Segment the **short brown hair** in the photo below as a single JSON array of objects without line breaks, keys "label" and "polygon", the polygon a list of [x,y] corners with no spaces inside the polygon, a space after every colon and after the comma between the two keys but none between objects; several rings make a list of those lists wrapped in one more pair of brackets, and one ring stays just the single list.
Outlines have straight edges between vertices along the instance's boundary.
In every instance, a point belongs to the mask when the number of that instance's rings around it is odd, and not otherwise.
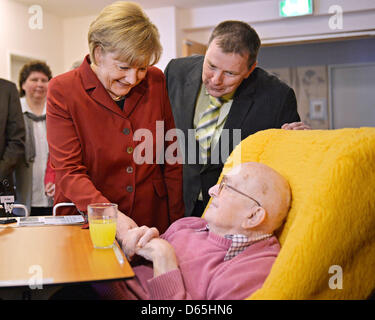
[{"label": "short brown hair", "polygon": [[159,60],[162,52],[162,47],[159,40],[160,36],[157,28],[149,19],[138,4],[131,2],[117,1],[104,8],[96,19],[91,23],[88,34],[88,38],[90,53],[90,58],[93,63],[96,63],[94,53],[96,47],[100,46],[104,51],[117,53],[119,58],[131,65],[139,66],[152,65],[156,64]]},{"label": "short brown hair", "polygon": [[226,53],[236,53],[242,55],[248,53],[249,55],[249,68],[256,62],[259,49],[261,45],[260,39],[256,31],[248,24],[241,21],[229,20],[222,22],[216,26],[211,35],[209,39],[209,44],[215,39],[217,39],[217,45]]},{"label": "short brown hair", "polygon": [[26,81],[29,76],[32,72],[40,72],[44,74],[48,77],[49,81],[52,77],[52,73],[50,68],[45,62],[41,61],[31,61],[23,66],[19,74],[19,83],[20,97],[21,97],[25,96],[25,92],[22,88],[23,85]]}]

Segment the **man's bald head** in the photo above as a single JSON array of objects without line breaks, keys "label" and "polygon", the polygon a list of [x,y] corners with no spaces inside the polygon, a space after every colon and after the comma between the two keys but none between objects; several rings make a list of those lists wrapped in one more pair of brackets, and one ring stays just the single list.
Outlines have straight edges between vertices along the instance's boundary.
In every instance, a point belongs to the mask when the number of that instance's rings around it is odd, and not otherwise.
[{"label": "man's bald head", "polygon": [[291,199],[291,192],[289,184],[286,179],[273,169],[265,164],[254,162],[249,162],[241,164],[241,175],[243,175],[243,185],[246,190],[253,193],[266,211],[267,215],[264,227],[267,227],[272,232],[281,226],[286,217],[290,207]]},{"label": "man's bald head", "polygon": [[219,184],[211,188],[209,192],[212,198],[211,204],[205,214],[205,218],[216,232],[222,234],[235,233],[233,232],[249,234],[258,232],[265,233],[271,233],[280,227],[284,220],[289,210],[291,199],[291,193],[289,185],[285,178],[273,169],[263,164],[254,162],[247,162],[235,167],[226,174],[223,178],[224,186],[220,189]]}]

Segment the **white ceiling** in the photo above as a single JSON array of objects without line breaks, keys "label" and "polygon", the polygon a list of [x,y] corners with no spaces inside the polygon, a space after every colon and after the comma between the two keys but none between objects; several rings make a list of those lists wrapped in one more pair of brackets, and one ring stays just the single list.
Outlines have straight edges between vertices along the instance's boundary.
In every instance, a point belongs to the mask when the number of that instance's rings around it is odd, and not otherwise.
[{"label": "white ceiling", "polygon": [[[96,15],[106,6],[115,1],[113,0],[12,0],[29,6],[37,4],[41,6],[46,11],[62,17],[72,17]],[[135,2],[139,3],[144,9],[173,6],[181,8],[187,8],[202,7],[238,3],[240,2],[261,1],[265,0],[132,0]]]}]

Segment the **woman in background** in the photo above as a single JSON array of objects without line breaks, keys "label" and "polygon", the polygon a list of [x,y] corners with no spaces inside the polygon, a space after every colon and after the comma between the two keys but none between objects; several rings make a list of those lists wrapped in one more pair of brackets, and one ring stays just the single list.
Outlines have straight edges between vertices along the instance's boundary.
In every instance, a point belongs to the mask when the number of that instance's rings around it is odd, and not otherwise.
[{"label": "woman in background", "polygon": [[26,205],[31,215],[51,215],[52,211],[53,199],[45,194],[44,179],[46,170],[48,154],[48,146],[46,132],[46,100],[48,84],[52,76],[51,70],[46,63],[39,61],[32,61],[22,67],[19,77],[20,97],[26,132],[25,151],[25,159],[17,167],[15,172],[16,180],[16,202]]}]

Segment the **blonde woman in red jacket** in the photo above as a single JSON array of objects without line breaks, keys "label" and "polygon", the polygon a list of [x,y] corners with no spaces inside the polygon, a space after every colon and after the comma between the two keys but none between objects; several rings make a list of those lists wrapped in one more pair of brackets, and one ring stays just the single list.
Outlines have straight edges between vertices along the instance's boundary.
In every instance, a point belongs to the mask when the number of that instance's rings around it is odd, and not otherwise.
[{"label": "blonde woman in red jacket", "polygon": [[[163,232],[172,222],[185,215],[182,197],[182,164],[159,160],[159,156],[164,154],[164,150],[172,144],[177,145],[176,141],[165,141],[166,132],[176,130],[168,97],[163,73],[153,65],[159,60],[162,51],[158,31],[139,6],[133,3],[120,1],[107,6],[90,26],[88,36],[90,53],[84,60],[80,67],[52,79],[48,88],[47,131],[52,166],[56,175],[55,203],[66,202],[73,202],[78,210],[85,212],[89,203],[108,202],[117,203],[119,208],[119,219],[128,221],[126,228],[134,227],[131,218],[139,225],[156,226]],[[66,209],[70,212],[59,211],[65,214],[74,213],[73,209]]]}]

